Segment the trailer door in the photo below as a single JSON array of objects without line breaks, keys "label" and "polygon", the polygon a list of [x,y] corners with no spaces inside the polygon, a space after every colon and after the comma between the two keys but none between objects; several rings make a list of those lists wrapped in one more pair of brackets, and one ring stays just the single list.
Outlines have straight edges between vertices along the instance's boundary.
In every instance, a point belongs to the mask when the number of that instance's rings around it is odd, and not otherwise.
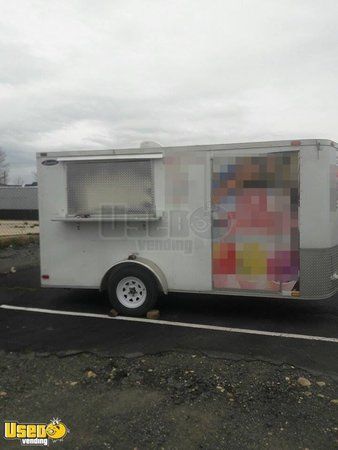
[{"label": "trailer door", "polygon": [[254,291],[290,292],[295,286],[299,277],[299,240],[298,217],[299,189],[299,161],[298,152],[279,152],[250,156],[214,156],[212,164],[212,186],[211,191],[212,213],[212,267],[213,289],[238,289]]}]

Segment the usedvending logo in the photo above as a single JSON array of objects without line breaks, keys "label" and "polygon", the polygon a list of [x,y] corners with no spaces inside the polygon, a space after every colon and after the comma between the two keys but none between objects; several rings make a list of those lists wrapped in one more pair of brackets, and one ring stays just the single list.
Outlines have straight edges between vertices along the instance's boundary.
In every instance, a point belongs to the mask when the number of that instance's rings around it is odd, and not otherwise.
[{"label": "usedvending logo", "polygon": [[9,440],[19,440],[22,446],[48,446],[50,442],[54,442],[63,441],[63,440],[69,432],[69,430],[61,420],[53,418],[49,423],[21,423],[13,421],[5,421],[4,439]]}]

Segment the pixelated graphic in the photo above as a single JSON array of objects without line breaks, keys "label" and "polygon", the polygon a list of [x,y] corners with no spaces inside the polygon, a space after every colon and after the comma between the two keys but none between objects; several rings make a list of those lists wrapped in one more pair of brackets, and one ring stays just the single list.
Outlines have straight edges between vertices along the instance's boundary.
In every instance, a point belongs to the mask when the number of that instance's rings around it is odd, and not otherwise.
[{"label": "pixelated graphic", "polygon": [[[257,156],[239,157],[215,157],[213,161],[212,184],[212,203],[215,210],[213,217],[213,240],[212,244],[213,258],[212,262],[213,286],[216,290],[224,288],[272,291],[291,291],[298,279],[299,265],[298,195],[299,197],[298,153],[283,152]],[[227,232],[222,235],[219,228],[226,228]]]},{"label": "pixelated graphic", "polygon": [[[195,191],[197,182],[202,183],[204,179],[205,161],[205,155],[191,154],[181,154],[178,152],[165,157],[166,175],[165,191],[166,205],[175,207],[186,206],[190,204],[189,196],[193,195]],[[199,174],[202,173],[202,177],[197,181],[195,176],[191,175],[197,170]]]}]

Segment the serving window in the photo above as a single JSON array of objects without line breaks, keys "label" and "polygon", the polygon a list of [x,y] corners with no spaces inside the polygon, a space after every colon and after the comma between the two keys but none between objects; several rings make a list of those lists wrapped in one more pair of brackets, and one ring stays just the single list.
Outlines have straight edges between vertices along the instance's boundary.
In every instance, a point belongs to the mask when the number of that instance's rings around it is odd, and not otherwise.
[{"label": "serving window", "polygon": [[163,154],[156,154],[150,154],[94,156],[79,156],[61,157],[57,160],[62,163],[65,185],[65,208],[51,220],[62,221],[128,220],[157,220],[162,216],[163,202]]},{"label": "serving window", "polygon": [[154,196],[153,161],[149,160],[138,160],[134,161],[111,161],[67,162],[67,187],[68,215],[84,217],[89,216],[116,215],[151,215],[155,213]]}]

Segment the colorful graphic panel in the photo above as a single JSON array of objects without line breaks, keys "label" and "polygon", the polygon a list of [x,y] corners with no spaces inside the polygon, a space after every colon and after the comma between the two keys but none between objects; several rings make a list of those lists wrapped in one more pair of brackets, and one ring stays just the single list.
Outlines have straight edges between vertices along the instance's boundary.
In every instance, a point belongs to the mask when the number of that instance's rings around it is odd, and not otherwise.
[{"label": "colorful graphic panel", "polygon": [[299,185],[298,180],[298,153],[287,152],[245,157],[215,157],[213,161],[212,187],[213,229],[213,259],[212,264],[214,289],[224,288],[273,291],[291,291],[298,279],[299,271],[299,245],[298,212]]}]

